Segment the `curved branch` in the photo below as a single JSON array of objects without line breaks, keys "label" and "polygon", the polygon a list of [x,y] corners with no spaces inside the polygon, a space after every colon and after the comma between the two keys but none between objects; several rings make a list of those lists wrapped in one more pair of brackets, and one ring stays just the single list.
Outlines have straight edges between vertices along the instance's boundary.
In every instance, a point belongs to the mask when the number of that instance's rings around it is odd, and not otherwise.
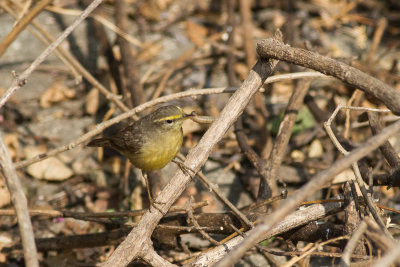
[{"label": "curved branch", "polygon": [[273,38],[269,38],[259,42],[257,46],[257,53],[262,58],[273,58],[316,70],[327,75],[333,76],[375,97],[381,101],[391,110],[396,114],[400,116],[400,92],[381,81],[355,68],[333,59],[307,50],[291,47]]}]

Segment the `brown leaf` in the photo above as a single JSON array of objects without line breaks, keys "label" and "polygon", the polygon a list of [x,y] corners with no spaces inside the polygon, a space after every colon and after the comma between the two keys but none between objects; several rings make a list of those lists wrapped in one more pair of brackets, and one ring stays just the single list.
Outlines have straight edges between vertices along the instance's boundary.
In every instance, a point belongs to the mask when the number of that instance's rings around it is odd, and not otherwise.
[{"label": "brown leaf", "polygon": [[92,115],[96,114],[97,111],[99,106],[99,93],[98,89],[94,88],[92,88],[86,97],[86,106],[85,108],[87,113]]},{"label": "brown leaf", "polygon": [[156,57],[163,49],[163,47],[162,45],[151,42],[147,42],[145,43],[144,43],[141,51],[137,56],[137,60],[140,62],[144,62],[149,61]]},{"label": "brown leaf", "polygon": [[247,78],[248,74],[249,68],[246,64],[240,63],[236,63],[235,66],[235,70],[236,72],[239,76],[241,80],[245,80]]},{"label": "brown leaf", "polygon": [[11,133],[13,134],[8,134],[4,136],[4,142],[9,152],[11,159],[13,159],[13,160],[17,157],[18,149],[19,149],[18,134],[16,133]]},{"label": "brown leaf", "polygon": [[[38,179],[42,179],[50,181],[62,181],[69,178],[73,175],[73,171],[60,160],[54,157],[52,157],[33,164],[27,167],[27,173],[33,177]],[[46,148],[43,146],[27,146],[24,150],[26,157],[30,158],[35,156],[46,152]]]},{"label": "brown leaf", "polygon": [[0,187],[0,208],[5,207],[3,206],[8,206],[11,202],[10,195],[8,190],[4,185]]},{"label": "brown leaf", "polygon": [[204,45],[205,43],[205,39],[207,35],[208,31],[207,28],[203,27],[203,26],[194,22],[190,20],[186,21],[186,32],[189,39],[196,45],[200,47]]},{"label": "brown leaf", "polygon": [[59,81],[55,81],[42,95],[40,98],[40,106],[44,108],[49,107],[56,103],[75,97],[75,92],[74,90],[69,88]]}]

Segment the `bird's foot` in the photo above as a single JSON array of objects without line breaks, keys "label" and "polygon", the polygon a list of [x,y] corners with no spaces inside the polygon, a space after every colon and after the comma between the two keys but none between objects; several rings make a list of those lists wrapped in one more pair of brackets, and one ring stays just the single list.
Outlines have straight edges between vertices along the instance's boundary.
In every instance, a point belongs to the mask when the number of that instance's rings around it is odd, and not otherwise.
[{"label": "bird's foot", "polygon": [[178,166],[182,171],[183,172],[187,175],[189,175],[193,179],[196,174],[196,172],[190,168],[185,165],[181,162],[174,159],[171,161],[173,162],[178,165]]},{"label": "bird's foot", "polygon": [[153,207],[158,210],[158,211],[164,215],[167,213],[165,212],[163,212],[161,207],[158,205],[162,205],[166,204],[166,202],[162,202],[156,201],[150,196],[152,195],[149,195],[149,199],[150,205],[149,210],[151,213],[151,207]]}]

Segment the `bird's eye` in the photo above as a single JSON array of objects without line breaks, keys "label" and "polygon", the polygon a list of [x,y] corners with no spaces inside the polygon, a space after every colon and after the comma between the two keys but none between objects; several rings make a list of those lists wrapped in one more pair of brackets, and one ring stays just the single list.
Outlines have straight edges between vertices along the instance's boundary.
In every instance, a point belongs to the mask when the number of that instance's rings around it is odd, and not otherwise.
[{"label": "bird's eye", "polygon": [[173,120],[169,120],[171,119],[165,121],[169,124],[172,124],[173,122]]}]

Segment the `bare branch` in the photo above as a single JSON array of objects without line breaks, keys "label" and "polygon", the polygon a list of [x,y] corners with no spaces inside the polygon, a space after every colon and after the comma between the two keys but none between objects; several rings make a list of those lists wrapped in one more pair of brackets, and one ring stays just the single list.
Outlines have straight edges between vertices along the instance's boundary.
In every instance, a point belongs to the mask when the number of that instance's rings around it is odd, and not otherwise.
[{"label": "bare branch", "polygon": [[248,236],[237,248],[233,250],[218,264],[216,266],[220,267],[225,266],[229,266],[232,261],[235,262],[243,256],[245,252],[259,242],[263,240],[265,236],[269,233],[270,229],[275,225],[294,209],[296,208],[297,204],[304,200],[308,196],[314,193],[332,180],[334,176],[338,174],[350,166],[354,162],[360,159],[377,148],[389,138],[399,133],[400,129],[400,121],[387,127],[379,134],[369,139],[361,146],[354,150],[344,157],[338,160],[329,168],[314,176],[307,184],[302,187],[294,194],[285,201],[281,203],[275,212],[261,219],[261,223],[252,230],[250,231]]},{"label": "bare branch", "polygon": [[27,204],[27,200],[24,193],[19,179],[13,166],[13,164],[7,149],[3,141],[3,139],[0,135],[0,164],[6,180],[8,189],[10,193],[12,202],[14,206],[17,215],[19,228],[22,240],[23,248],[25,259],[26,265],[29,267],[38,267],[39,265],[36,249],[35,241],[32,226],[29,215]]},{"label": "bare branch", "polygon": [[[189,168],[197,172],[204,163],[215,144],[220,140],[229,128],[240,115],[250,100],[254,93],[256,93],[263,84],[266,79],[272,72],[277,62],[275,61],[270,62],[262,60],[259,60],[250,72],[248,77],[243,83],[241,87],[234,93],[221,113],[220,117],[211,125],[209,129],[203,136],[196,147],[191,150],[184,164]],[[169,208],[184,190],[187,184],[191,181],[191,177],[179,170],[154,201],[164,204],[158,205],[158,209],[151,207],[149,212],[145,213],[138,225],[117,248],[104,265],[105,266],[125,266],[138,256],[142,247],[153,231],[156,225],[163,215],[162,212],[166,212]]]},{"label": "bare branch", "polygon": [[[270,229],[270,230],[267,234],[263,236],[263,239],[268,239],[272,237],[306,224],[312,221],[317,220],[326,216],[332,214],[341,210],[343,206],[343,203],[335,202],[330,203],[322,204],[316,204],[306,208],[302,210],[297,211],[290,215]],[[186,266],[214,266],[214,264],[223,257],[225,256],[225,259],[230,259],[225,255],[233,249],[245,239],[241,235],[224,244],[215,248],[200,256],[194,261]],[[227,265],[230,266],[236,261],[230,261],[231,265]],[[248,235],[251,231],[244,234],[248,237]]]},{"label": "bare branch", "polygon": [[295,64],[319,71],[327,75],[333,76],[375,97],[381,101],[391,110],[396,114],[400,114],[400,92],[381,81],[353,67],[349,66],[344,63],[335,60],[304,49],[294,48],[284,44],[284,43],[271,38],[260,41],[257,47],[257,52],[260,57],[277,59]]},{"label": "bare branch", "polygon": [[49,46],[42,53],[19,77],[14,79],[11,85],[5,94],[1,97],[0,102],[0,108],[2,108],[9,98],[20,88],[26,83],[26,81],[33,71],[55,50],[57,46],[59,46],[72,31],[85,19],[97,6],[101,4],[103,0],[94,0],[85,10],[79,17],[77,17],[71,25]]},{"label": "bare branch", "polygon": [[[221,88],[194,89],[158,98],[145,103],[131,110],[109,120],[99,124],[91,131],[85,134],[66,145],[59,147],[48,152],[20,162],[15,163],[15,168],[21,168],[53,156],[76,147],[86,141],[92,138],[103,131],[107,128],[142,111],[155,105],[172,101],[177,99],[199,95],[215,94],[222,93],[231,93],[236,91],[237,87],[225,87]],[[302,73],[293,73],[273,76],[268,78],[264,83],[270,83],[279,81],[297,79],[315,77],[328,77],[322,74],[313,72],[306,72]]]}]

